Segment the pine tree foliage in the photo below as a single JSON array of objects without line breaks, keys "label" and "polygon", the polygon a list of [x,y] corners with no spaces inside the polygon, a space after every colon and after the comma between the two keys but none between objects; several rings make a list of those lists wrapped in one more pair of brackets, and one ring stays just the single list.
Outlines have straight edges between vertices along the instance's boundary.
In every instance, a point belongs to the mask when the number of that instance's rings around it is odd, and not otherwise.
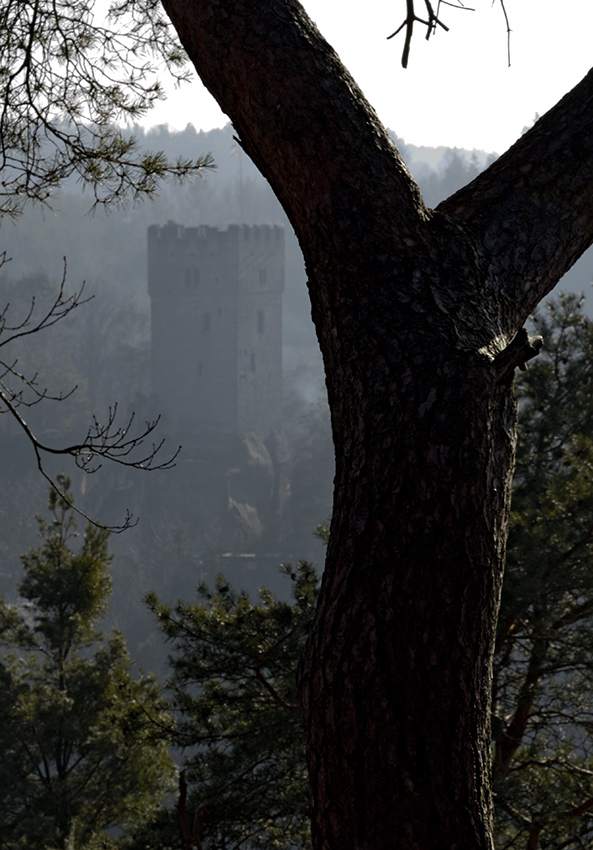
[{"label": "pine tree foliage", "polygon": [[186,78],[185,56],[172,34],[158,0],[113,0],[103,15],[100,5],[86,0],[6,0],[0,10],[0,140],[0,214],[17,215],[28,199],[46,202],[61,182],[72,177],[91,186],[96,202],[107,203],[127,196],[151,196],[163,176],[184,177],[212,164],[208,156],[170,163],[162,152],[141,152],[132,134],[118,129],[118,122],[138,120],[163,94],[161,79],[163,72],[172,74],[180,81]]},{"label": "pine tree foliage", "polygon": [[[132,664],[122,634],[116,633],[105,642],[97,626],[106,612],[111,583],[109,575],[108,532],[88,525],[77,553],[72,548],[77,536],[75,515],[67,502],[51,491],[49,500],[50,520],[38,519],[43,545],[22,557],[25,576],[18,589],[23,601],[16,607],[0,603],[0,639],[6,650],[0,665],[0,847],[5,850],[25,847],[64,850],[112,846],[106,830],[143,820],[168,793],[174,771],[165,744],[155,732],[155,724],[167,724],[168,716],[158,688],[153,678],[132,678]],[[63,475],[58,482],[67,494],[69,482]]]},{"label": "pine tree foliage", "polygon": [[[494,780],[497,810],[496,847],[528,850],[590,847],[593,836],[593,421],[593,322],[583,315],[582,302],[574,295],[563,295],[545,305],[533,319],[547,344],[519,382],[520,432],[512,517],[493,686]],[[236,595],[221,578],[214,593],[200,587],[202,601],[196,607],[180,603],[174,611],[151,597],[150,604],[173,647],[171,684],[177,711],[177,744],[187,747],[188,798],[182,782],[181,810],[185,825],[184,848],[201,841],[204,848],[259,846],[306,846],[306,798],[301,728],[293,713],[295,676],[304,633],[310,624],[316,583],[307,564],[294,573],[296,606],[280,604],[265,590],[258,605],[253,605],[245,595]],[[159,826],[162,847],[177,848],[178,813],[168,817],[161,813]],[[328,528],[321,524],[317,532],[327,540]]]},{"label": "pine tree foliage", "polygon": [[520,425],[508,552],[494,670],[494,784],[497,813],[497,847],[526,849],[591,847],[593,833],[593,322],[582,314],[582,300],[565,294],[543,306],[533,320],[546,345],[519,383]]},{"label": "pine tree foliage", "polygon": [[257,604],[244,593],[237,593],[219,576],[214,592],[202,584],[198,589],[200,601],[193,605],[181,602],[172,610],[152,596],[147,599],[172,647],[170,687],[177,716],[175,742],[186,749],[185,768],[180,789],[180,806],[164,827],[160,847],[177,847],[174,837],[180,825],[185,847],[198,846],[207,849],[310,847],[308,816],[308,792],[303,735],[296,695],[296,669],[313,617],[317,593],[317,578],[311,565],[301,561],[296,568],[283,567],[292,582],[293,603],[278,601],[268,589],[261,589]]}]

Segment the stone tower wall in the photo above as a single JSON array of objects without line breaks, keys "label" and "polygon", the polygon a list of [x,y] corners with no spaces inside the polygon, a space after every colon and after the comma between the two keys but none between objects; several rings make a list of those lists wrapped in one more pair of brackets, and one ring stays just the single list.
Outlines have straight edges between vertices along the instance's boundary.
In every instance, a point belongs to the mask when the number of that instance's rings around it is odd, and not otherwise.
[{"label": "stone tower wall", "polygon": [[284,287],[284,232],[282,228],[269,226],[185,227],[170,222],[164,226],[151,226],[148,231],[148,274],[152,321],[152,391],[177,424],[203,431],[255,432],[265,436],[281,425],[282,292]]}]

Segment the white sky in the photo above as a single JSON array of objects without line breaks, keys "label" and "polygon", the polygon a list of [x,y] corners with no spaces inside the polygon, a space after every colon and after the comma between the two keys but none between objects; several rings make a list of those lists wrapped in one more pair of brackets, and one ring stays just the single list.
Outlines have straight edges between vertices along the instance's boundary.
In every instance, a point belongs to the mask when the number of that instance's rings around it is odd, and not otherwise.
[{"label": "white sky", "polygon": [[[400,68],[403,33],[387,42],[386,37],[398,27],[404,15],[405,0],[302,0],[307,11],[340,56],[385,124],[409,144],[474,148],[501,153],[512,144],[537,113],[543,114],[584,76],[590,68],[593,33],[593,0],[505,0],[511,26],[511,68],[507,67],[506,27],[499,0],[464,0],[465,5],[475,7],[475,12],[442,7],[440,16],[451,29],[448,33],[441,30],[427,43],[420,25],[415,31],[408,70]],[[166,123],[178,130],[190,123],[203,131],[222,126],[228,121],[198,81],[173,93],[167,102],[157,107],[142,122],[147,126]]]}]

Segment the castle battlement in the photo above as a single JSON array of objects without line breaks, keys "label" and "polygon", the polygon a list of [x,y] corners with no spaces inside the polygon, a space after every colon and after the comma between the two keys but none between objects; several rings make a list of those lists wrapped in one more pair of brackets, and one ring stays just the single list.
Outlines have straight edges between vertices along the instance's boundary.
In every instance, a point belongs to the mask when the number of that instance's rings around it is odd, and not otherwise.
[{"label": "castle battlement", "polygon": [[170,220],[165,226],[152,225],[148,230],[148,250],[149,294],[174,294],[181,296],[192,296],[198,291],[230,290],[247,292],[268,291],[282,291],[284,286],[284,229],[279,226],[257,225],[237,225],[185,227]]}]

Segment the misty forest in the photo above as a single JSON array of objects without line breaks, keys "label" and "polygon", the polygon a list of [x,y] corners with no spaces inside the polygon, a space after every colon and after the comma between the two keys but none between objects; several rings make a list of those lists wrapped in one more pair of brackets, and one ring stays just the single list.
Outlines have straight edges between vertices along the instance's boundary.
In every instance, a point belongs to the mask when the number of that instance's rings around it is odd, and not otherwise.
[{"label": "misty forest", "polygon": [[[530,301],[522,338],[510,324],[492,349],[475,325],[471,345],[498,368],[494,420],[513,443],[514,392],[519,403],[517,452],[490,470],[507,538],[489,557],[506,561],[498,619],[489,650],[459,636],[455,653],[475,654],[486,678],[430,678],[444,656],[444,625],[426,626],[432,610],[454,608],[444,583],[428,578],[432,566],[460,558],[448,537],[472,537],[443,509],[443,482],[417,472],[419,497],[381,513],[382,491],[361,490],[359,470],[374,463],[361,421],[376,423],[386,415],[370,399],[379,379],[367,363],[369,340],[387,333],[378,318],[366,321],[367,283],[360,284],[361,315],[353,320],[346,288],[314,294],[328,262],[310,240],[302,209],[317,202],[300,186],[294,206],[265,148],[254,148],[258,120],[266,133],[265,105],[246,118],[241,98],[227,110],[233,123],[209,132],[134,125],[134,108],[104,103],[88,118],[63,95],[63,117],[52,126],[49,109],[34,124],[18,72],[3,78],[0,297],[0,850],[227,850],[359,847],[577,850],[593,843],[593,255],[576,251],[554,295]],[[443,206],[453,219],[473,185],[505,159],[488,151],[417,147],[388,130],[381,145],[395,145],[428,212]],[[476,364],[464,365],[458,347],[454,366],[433,361],[440,385],[417,397],[418,423],[409,426],[426,444],[427,469],[451,467],[447,481],[469,475],[471,434],[438,414],[442,386],[483,380]],[[391,578],[369,579],[369,564],[418,556],[419,577],[390,590],[409,634],[408,725],[384,707],[398,701],[375,670],[397,664],[383,594]],[[467,702],[467,725],[476,741],[466,823],[440,791],[459,767],[463,726],[450,720]],[[383,709],[401,731],[388,767],[367,754]],[[226,83],[213,84],[192,53],[192,37],[176,2],[163,3],[204,83],[228,106]],[[386,488],[396,479],[397,450],[412,458],[412,437],[388,448],[390,421],[372,433],[383,440]],[[384,589],[372,603],[358,596],[341,609],[340,581],[357,588],[360,576]],[[384,838],[394,826],[375,824],[391,793],[399,800],[397,838]],[[180,58],[156,26],[147,39],[176,70]],[[362,801],[352,820],[341,811],[340,770],[345,774],[343,797]],[[433,291],[441,315],[463,316],[453,299]],[[119,162],[146,150],[141,181]],[[112,139],[108,128],[121,108],[129,124]],[[481,607],[468,579],[460,608]],[[472,264],[457,246],[442,268]],[[541,119],[527,117],[522,139],[536,138]],[[456,521],[465,511],[455,484],[449,486]],[[323,610],[339,625],[332,640],[323,634]],[[216,39],[207,26],[207,62],[216,64]],[[323,312],[338,316],[335,350]],[[382,370],[405,397],[407,384],[390,378],[397,354]],[[15,130],[25,115],[33,128],[28,143]],[[348,191],[335,202],[348,229]],[[286,131],[288,157],[298,146],[295,125]],[[504,477],[514,463],[512,494],[506,504]],[[3,47],[17,68],[20,43]],[[484,509],[484,526],[505,534]],[[380,530],[372,541],[361,529],[372,523]],[[403,279],[410,274],[408,260],[396,260]],[[421,728],[415,729],[409,705],[416,705]],[[438,775],[419,791],[419,776]],[[365,699],[378,706],[365,720]],[[364,227],[345,238],[365,240]],[[424,749],[421,736],[441,738]],[[107,164],[94,163],[93,144]],[[383,293],[385,316],[395,309]]]},{"label": "misty forest", "polygon": [[[7,321],[4,336],[28,316],[33,297],[36,303],[30,324],[50,306],[66,273],[66,293],[78,292],[84,282],[80,305],[59,323],[29,338],[12,341],[3,361],[18,359],[19,372],[31,376],[54,397],[77,389],[64,401],[47,400],[27,409],[25,419],[40,440],[55,447],[71,443],[84,434],[94,413],[101,420],[114,404],[123,423],[134,413],[140,423],[160,417],[153,439],[166,441],[159,453],[166,462],[181,448],[170,469],[148,472],[106,463],[92,476],[80,471],[68,458],[45,456],[42,463],[49,474],[69,473],[77,506],[100,524],[120,526],[128,509],[139,524],[111,537],[110,548],[117,558],[109,619],[124,631],[134,653],[148,669],[155,669],[155,658],[144,659],[142,647],[154,629],[141,598],[150,589],[171,600],[183,596],[201,580],[212,582],[219,573],[253,593],[264,583],[282,594],[288,591],[278,572],[280,562],[306,558],[321,566],[325,551],[314,529],[331,518],[333,454],[321,358],[310,315],[302,256],[284,212],[249,159],[238,150],[231,127],[200,134],[190,127],[176,134],[160,127],[146,133],[136,127],[143,146],[185,155],[195,150],[212,152],[217,168],[188,186],[163,185],[157,198],[140,206],[89,213],[89,200],[77,185],[63,188],[50,209],[27,208],[17,222],[7,222],[5,231],[10,247],[1,271]],[[269,417],[245,442],[236,427],[236,442],[223,450],[198,444],[201,421],[212,417],[212,393],[196,397],[182,355],[198,370],[196,339],[200,318],[188,327],[181,355],[178,325],[159,344],[167,347],[170,369],[153,388],[151,314],[161,309],[149,296],[148,228],[170,222],[188,228],[245,225],[258,228],[281,228],[283,239],[283,289],[273,356],[282,372],[282,391],[275,396]],[[36,539],[36,515],[44,512],[48,484],[39,474],[31,443],[14,418],[2,417],[5,487],[3,491],[2,594],[11,599],[21,575],[20,556]],[[440,149],[408,149],[398,140],[432,204],[472,179],[490,159],[487,153]],[[584,289],[593,272],[585,264],[572,289]],[[265,443],[278,431],[279,446],[273,459]],[[208,302],[195,297],[202,314]],[[185,287],[184,268],[177,273]]]}]

